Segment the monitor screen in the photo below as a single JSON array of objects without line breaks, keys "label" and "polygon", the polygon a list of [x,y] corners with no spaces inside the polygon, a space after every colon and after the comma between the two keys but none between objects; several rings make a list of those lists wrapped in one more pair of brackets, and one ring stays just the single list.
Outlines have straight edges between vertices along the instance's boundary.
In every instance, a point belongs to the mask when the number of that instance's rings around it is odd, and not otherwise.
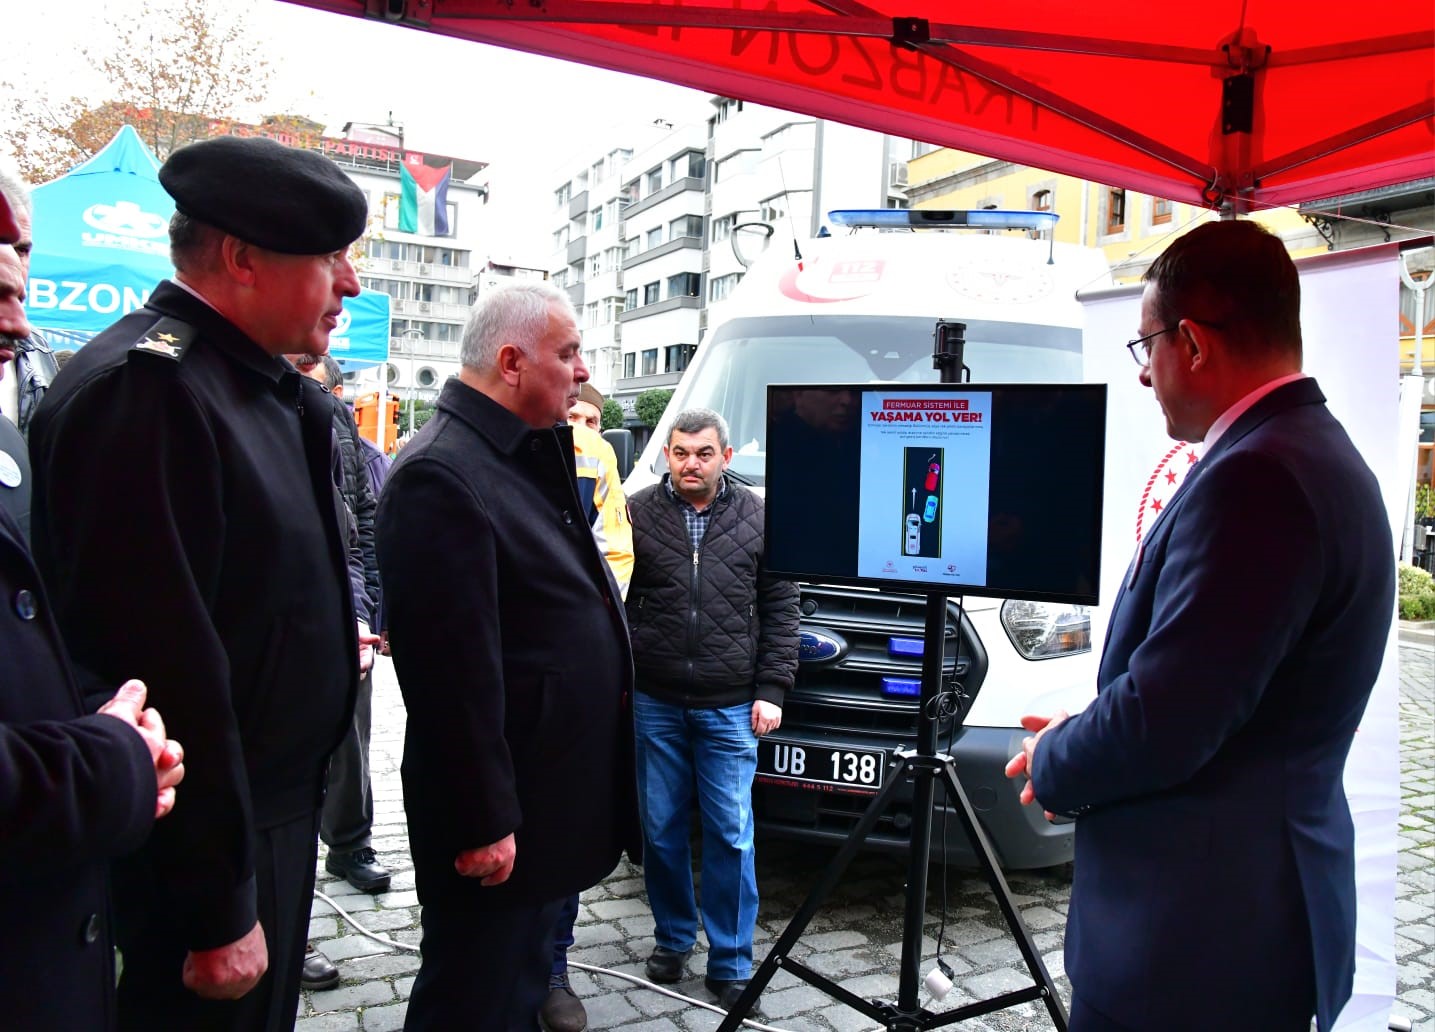
[{"label": "monitor screen", "polygon": [[1098,601],[1107,387],[1103,385],[965,384],[769,385],[766,485],[766,563],[771,573],[796,579],[880,585],[896,589],[1094,604]]}]

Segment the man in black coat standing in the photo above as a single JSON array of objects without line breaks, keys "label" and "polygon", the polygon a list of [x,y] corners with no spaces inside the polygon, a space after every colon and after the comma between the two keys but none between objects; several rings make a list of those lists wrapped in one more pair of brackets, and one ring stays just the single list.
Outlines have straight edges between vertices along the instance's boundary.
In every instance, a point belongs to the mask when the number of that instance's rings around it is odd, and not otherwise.
[{"label": "man in black coat standing", "polygon": [[177,280],[159,284],[147,304],[90,341],[52,386],[31,425],[31,450],[38,476],[33,523],[36,558],[54,593],[59,624],[78,663],[104,677],[141,676],[191,754],[186,802],[118,872],[118,936],[125,960],[118,1001],[121,1028],[288,1029],[294,1024],[316,856],[317,827],[328,757],[351,722],[360,645],[346,557],[346,516],[336,488],[330,398],[280,356],[325,351],[344,299],[360,289],[346,251],[368,221],[365,196],[326,158],[260,138],[219,137],[178,149],[160,170],[159,179],[177,202],[169,233]]},{"label": "man in black coat standing", "polygon": [[[139,846],[155,819],[171,811],[184,772],[179,744],[168,740],[157,712],[144,709],[145,686],[130,680],[96,715],[86,716],[81,696],[23,535],[0,504],[0,597],[8,602],[0,616],[0,849],[4,853],[3,870],[19,888],[7,913],[7,930],[13,943],[0,967],[0,991],[7,1003],[6,1027],[19,1030],[108,1029],[114,1021],[114,957],[108,910],[107,861]],[[0,342],[25,338],[29,332],[22,308],[23,280],[18,290],[0,294]],[[0,256],[18,236],[10,206],[0,193]]]},{"label": "man in black coat standing", "polygon": [[472,313],[461,346],[462,371],[442,391],[435,416],[401,452],[379,502],[377,540],[389,643],[408,713],[402,780],[423,926],[422,963],[407,1011],[407,1029],[533,1030],[548,987],[554,926],[565,898],[609,874],[636,826],[630,728],[631,663],[620,592],[595,541],[576,489],[573,444],[566,414],[587,376],[572,307],[564,295],[546,283],[498,289]]}]

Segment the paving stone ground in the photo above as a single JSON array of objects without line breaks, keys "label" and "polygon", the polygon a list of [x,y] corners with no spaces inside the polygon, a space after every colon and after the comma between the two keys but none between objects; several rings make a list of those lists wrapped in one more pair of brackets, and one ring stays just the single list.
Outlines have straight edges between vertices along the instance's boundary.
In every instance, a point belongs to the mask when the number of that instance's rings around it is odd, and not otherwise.
[{"label": "paving stone ground", "polygon": [[[1404,634],[1400,649],[1401,795],[1399,874],[1395,912],[1399,994],[1394,1012],[1409,1019],[1415,1032],[1435,1032],[1435,641],[1435,634]],[[895,998],[902,939],[904,860],[865,854],[855,862],[791,954],[863,998]],[[382,659],[375,681],[373,740],[371,750],[376,816],[373,845],[394,875],[389,892],[375,896],[362,895],[325,874],[320,856],[317,886],[376,933],[413,946],[419,942],[419,912],[408,849],[399,776],[404,719],[402,702],[390,663]],[[302,994],[297,1032],[385,1032],[401,1028],[419,957],[361,936],[316,898],[312,911],[311,937],[339,965],[344,981],[332,991]],[[1027,982],[1024,968],[984,880],[976,872],[932,870],[922,973],[929,969],[946,895],[945,957],[955,973],[956,987],[939,1008],[984,999]],[[584,894],[571,961],[638,975],[652,946],[652,927],[640,871],[624,862],[602,883]],[[590,1028],[651,1032],[705,1032],[716,1028],[720,1016],[610,976],[574,970],[571,978],[588,1011]],[[759,843],[758,879],[762,892],[756,947],[759,961],[789,922],[830,855],[826,849],[766,840]],[[1064,998],[1070,1000],[1061,951],[1070,880],[1070,867],[1008,875],[1011,891]],[[779,971],[761,999],[767,1024],[794,1032],[868,1032],[876,1024],[787,973]],[[951,1026],[969,1032],[1014,1032],[1052,1028],[1043,1007],[1027,1004]],[[702,987],[702,937],[685,979],[673,988],[701,1000],[709,999]]]}]

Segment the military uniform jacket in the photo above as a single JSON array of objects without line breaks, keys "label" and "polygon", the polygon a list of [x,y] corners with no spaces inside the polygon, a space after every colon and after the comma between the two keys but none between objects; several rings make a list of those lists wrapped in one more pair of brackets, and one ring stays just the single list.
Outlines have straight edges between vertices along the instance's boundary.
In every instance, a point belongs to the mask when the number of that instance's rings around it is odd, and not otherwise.
[{"label": "military uniform jacket", "polygon": [[[448,896],[478,906],[505,901],[547,901],[590,887],[612,870],[624,845],[636,840],[636,791],[631,761],[631,659],[619,591],[593,536],[577,495],[570,427],[532,429],[487,396],[455,380],[442,390],[435,416],[399,454],[379,499],[377,543],[390,646],[408,714],[402,779],[420,899],[427,905]],[[508,882],[488,889],[453,872],[457,854],[496,842],[516,832],[516,863]]]},{"label": "military uniform jacket", "polygon": [[153,821],[157,785],[148,749],[137,734],[109,716],[84,716],[80,697],[37,574],[15,524],[0,510],[0,769],[0,871],[14,890],[7,905],[6,932],[10,942],[0,966],[0,991],[6,1001],[6,1029],[103,1029],[113,1024],[114,970],[107,900],[107,861],[139,846]]},{"label": "military uniform jacket", "polygon": [[33,523],[36,559],[53,593],[58,620],[75,661],[109,683],[139,676],[187,755],[183,800],[157,828],[130,873],[154,894],[149,904],[183,916],[186,949],[210,949],[234,941],[256,920],[252,832],[300,817],[318,806],[328,757],[351,718],[358,669],[355,619],[346,559],[345,518],[334,480],[331,400],[317,383],[265,352],[202,301],[170,283],[161,283],[148,303],[92,340],[60,374],[31,426],[31,452],[38,474]]}]

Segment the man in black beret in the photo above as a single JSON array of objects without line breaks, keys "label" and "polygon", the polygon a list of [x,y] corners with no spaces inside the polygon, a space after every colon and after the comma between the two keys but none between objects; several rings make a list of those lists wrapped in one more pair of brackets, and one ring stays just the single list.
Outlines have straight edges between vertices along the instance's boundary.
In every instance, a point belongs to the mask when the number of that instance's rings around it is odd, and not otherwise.
[{"label": "man in black beret", "polygon": [[107,329],[77,354],[43,401],[32,424],[31,445],[37,471],[33,524],[37,561],[52,586],[60,627],[79,665],[111,681],[140,676],[190,754],[185,801],[117,871],[117,936],[124,959],[118,1006],[121,1029],[290,1029],[294,1024],[315,864],[326,761],[351,721],[360,646],[346,556],[345,516],[335,487],[330,399],[281,356],[324,353],[345,299],[360,289],[346,250],[366,227],[364,194],[324,157],[263,139],[230,137],[196,143],[174,152],[158,175],[178,206],[169,228],[176,279],[159,284],[147,304]]}]

